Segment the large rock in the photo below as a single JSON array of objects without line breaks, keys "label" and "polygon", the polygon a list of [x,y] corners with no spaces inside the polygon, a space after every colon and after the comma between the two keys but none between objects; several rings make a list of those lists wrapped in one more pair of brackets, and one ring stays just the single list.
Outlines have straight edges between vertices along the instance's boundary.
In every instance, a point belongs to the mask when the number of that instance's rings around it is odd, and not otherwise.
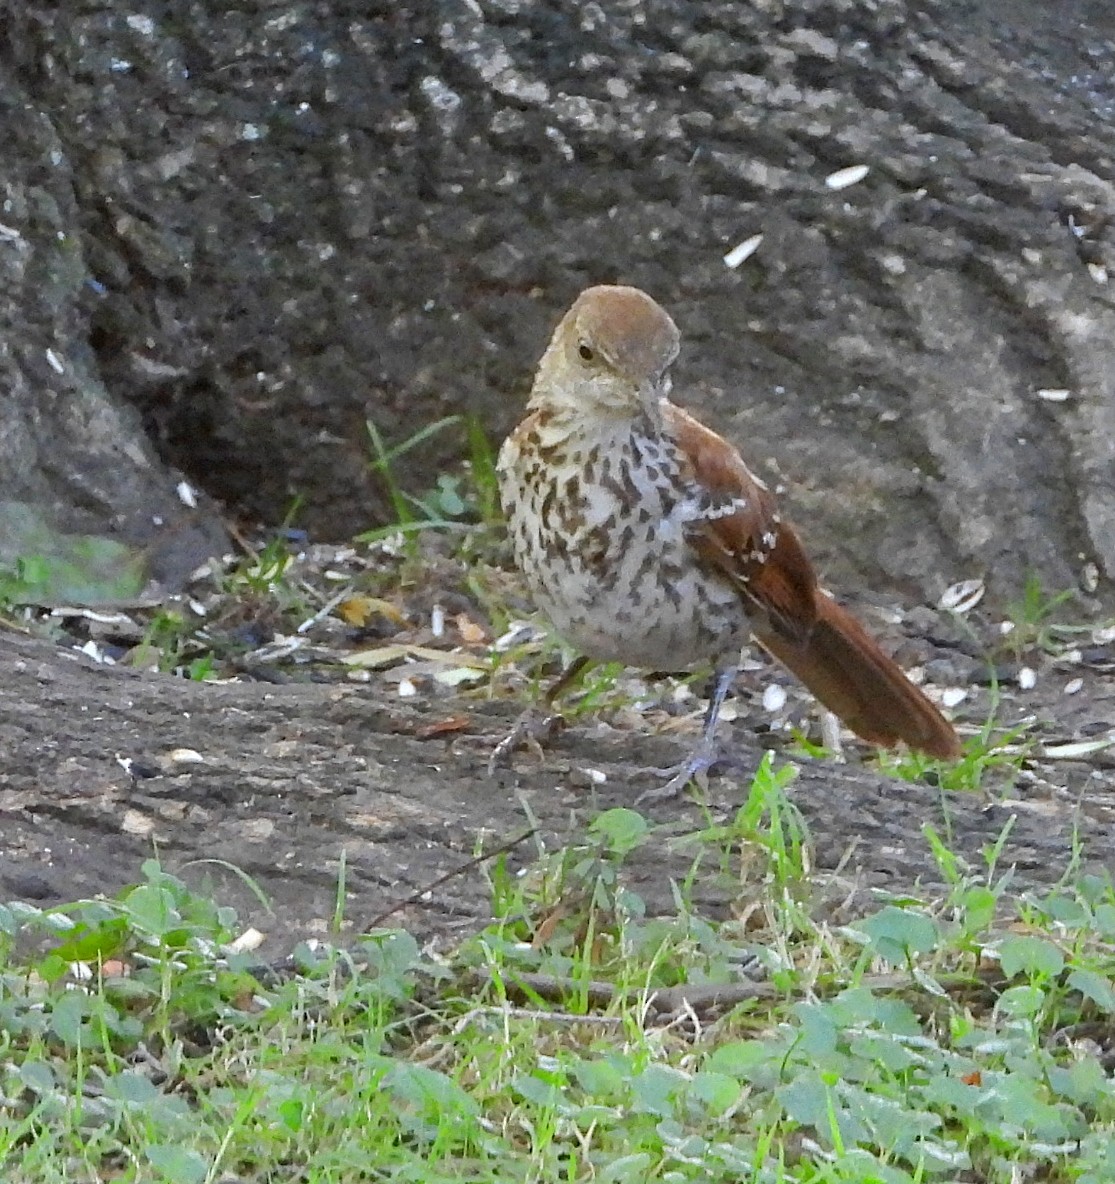
[{"label": "large rock", "polygon": [[[161,455],[240,509],[277,519],[296,492],[308,495],[303,522],[337,537],[374,523],[384,509],[366,465],[365,417],[396,439],[451,411],[475,410],[496,435],[508,427],[553,320],[582,285],[614,278],[643,285],[672,310],[686,337],[677,393],[721,425],[754,461],[780,472],[806,536],[836,580],[932,595],[953,579],[985,574],[1007,596],[1034,570],[1050,590],[1115,574],[1115,316],[1106,271],[1115,150],[1112,21],[1102,4],[1062,3],[1053,29],[1044,4],[833,0],[559,0],[403,0],[384,4],[194,3],[172,20],[163,5],[78,0],[54,9],[7,1],[6,167],[25,180],[1,218],[27,246],[0,245],[8,279],[16,249],[28,252],[7,310],[5,376],[21,408],[3,429],[23,456],[22,488],[79,501],[28,424],[64,441],[100,415],[120,450],[114,466],[102,450],[87,482],[93,511],[103,515],[125,470],[167,491],[122,404],[137,407]],[[445,436],[410,460],[407,479],[421,489],[458,444]],[[726,250],[760,232],[762,245],[738,270],[724,266]],[[871,166],[861,183],[834,191],[824,178],[858,163]],[[66,373],[43,360],[52,346]]]}]

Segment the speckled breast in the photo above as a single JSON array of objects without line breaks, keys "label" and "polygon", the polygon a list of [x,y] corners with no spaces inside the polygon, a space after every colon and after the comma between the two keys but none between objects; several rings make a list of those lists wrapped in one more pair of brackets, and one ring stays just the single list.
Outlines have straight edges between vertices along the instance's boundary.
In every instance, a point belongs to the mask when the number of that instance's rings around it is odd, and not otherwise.
[{"label": "speckled breast", "polygon": [[560,636],[591,658],[659,670],[681,670],[715,659],[745,643],[749,630],[740,597],[722,576],[701,566],[686,539],[686,530],[702,515],[701,493],[683,479],[681,460],[669,439],[634,435],[629,427],[610,436],[586,437],[571,429],[559,436],[552,425],[548,431],[527,432],[508,438],[499,459],[501,493],[516,559],[536,599]]}]

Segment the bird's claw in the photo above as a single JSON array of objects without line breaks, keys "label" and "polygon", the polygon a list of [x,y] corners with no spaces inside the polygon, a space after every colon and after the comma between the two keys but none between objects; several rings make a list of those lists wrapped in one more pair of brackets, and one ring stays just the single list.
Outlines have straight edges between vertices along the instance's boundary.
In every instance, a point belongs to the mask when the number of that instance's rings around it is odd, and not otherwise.
[{"label": "bird's claw", "polygon": [[495,745],[488,760],[488,776],[495,776],[496,770],[509,764],[512,754],[520,748],[529,747],[540,756],[543,744],[550,739],[565,721],[559,712],[541,712],[534,708],[529,708],[519,718],[509,733]]},{"label": "bird's claw", "polygon": [[670,778],[663,785],[646,790],[635,799],[635,806],[674,800],[682,796],[688,786],[695,781],[702,790],[707,786],[707,774],[720,758],[719,745],[711,737],[704,737],[683,763],[672,768],[650,770],[657,776],[666,776]]}]

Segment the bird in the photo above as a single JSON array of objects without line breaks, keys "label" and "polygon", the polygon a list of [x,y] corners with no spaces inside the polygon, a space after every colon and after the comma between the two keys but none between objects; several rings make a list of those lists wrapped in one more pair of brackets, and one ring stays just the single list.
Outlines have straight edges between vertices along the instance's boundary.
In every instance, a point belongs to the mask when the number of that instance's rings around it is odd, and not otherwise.
[{"label": "bird", "polygon": [[[699,743],[666,785],[641,797],[673,797],[716,760],[715,728],[721,707],[739,668],[741,651],[752,639],[792,673],[859,738],[880,747],[904,744],[943,761],[957,760],[962,750],[953,726],[848,610],[824,590],[792,524],[784,519],[774,493],[748,467],[734,446],[669,399],[681,335],[673,319],[651,296],[634,286],[598,285],[584,289],[561,319],[539,361],[524,419],[509,434],[497,455],[497,479],[514,559],[538,607],[578,656],[548,695],[550,702],[592,661],[614,662],[651,671],[680,672],[711,664],[716,676]],[[502,760],[524,737],[512,733],[492,756]]]}]

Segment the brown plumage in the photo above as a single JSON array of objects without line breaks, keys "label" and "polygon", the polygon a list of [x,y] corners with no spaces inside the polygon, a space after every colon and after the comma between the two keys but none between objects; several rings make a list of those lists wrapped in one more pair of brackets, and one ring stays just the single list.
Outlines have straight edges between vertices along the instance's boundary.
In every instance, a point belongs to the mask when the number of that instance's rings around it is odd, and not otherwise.
[{"label": "brown plumage", "polygon": [[772,492],[750,472],[734,447],[668,400],[668,369],[678,352],[679,334],[672,320],[648,295],[634,288],[603,286],[585,290],[559,324],[540,362],[525,420],[508,436],[497,462],[501,492],[515,554],[537,600],[562,636],[588,657],[657,670],[680,670],[711,661],[721,674],[706,723],[704,751],[685,765],[681,777],[707,765],[714,721],[742,645],[752,635],[862,738],[885,747],[902,741],[937,758],[954,759],[961,751],[953,727],[849,613],[824,593],[793,529],[781,519]]}]

